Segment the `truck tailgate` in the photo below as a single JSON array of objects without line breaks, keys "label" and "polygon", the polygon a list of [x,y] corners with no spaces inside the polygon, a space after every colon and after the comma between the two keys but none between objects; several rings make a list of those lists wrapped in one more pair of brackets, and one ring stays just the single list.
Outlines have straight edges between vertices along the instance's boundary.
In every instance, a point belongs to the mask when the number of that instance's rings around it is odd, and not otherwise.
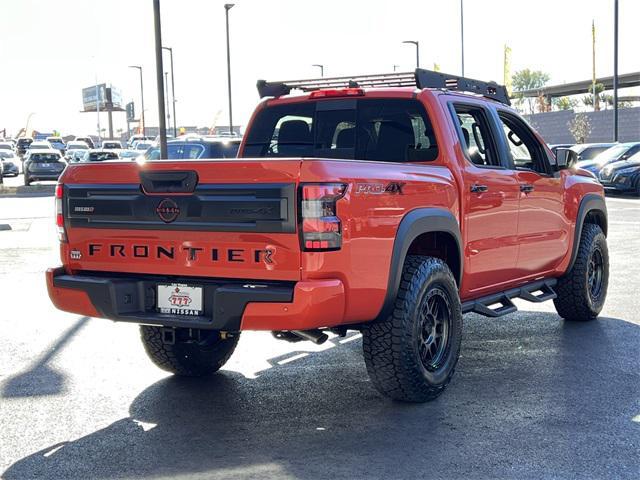
[{"label": "truck tailgate", "polygon": [[72,270],[159,274],[171,276],[192,276],[270,280],[300,280],[300,245],[296,230],[296,191],[300,168],[300,160],[244,160],[211,160],[192,162],[109,163],[73,165],[68,167],[60,181],[64,184],[64,215],[68,242],[61,248],[64,263]]}]

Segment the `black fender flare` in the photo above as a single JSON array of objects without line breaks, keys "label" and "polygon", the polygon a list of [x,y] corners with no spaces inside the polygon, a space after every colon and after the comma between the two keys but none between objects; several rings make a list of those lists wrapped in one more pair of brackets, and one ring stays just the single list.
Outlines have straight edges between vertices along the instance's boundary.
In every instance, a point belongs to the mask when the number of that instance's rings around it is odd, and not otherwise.
[{"label": "black fender flare", "polygon": [[449,234],[455,239],[458,249],[459,266],[458,271],[452,272],[459,287],[462,280],[464,257],[463,258],[462,240],[459,223],[450,211],[440,208],[419,208],[411,211],[403,217],[398,227],[395,237],[390,265],[387,290],[383,305],[375,321],[385,321],[392,312],[401,281],[404,262],[411,244],[419,235],[432,232],[441,232]]},{"label": "black fender flare", "polygon": [[602,214],[604,223],[603,226],[603,231],[606,237],[607,236],[608,230],[608,220],[606,203],[603,197],[597,194],[586,194],[581,200],[576,219],[575,232],[573,242],[571,257],[570,261],[565,273],[571,270],[576,260],[583,226],[586,218],[589,212],[596,211]]}]

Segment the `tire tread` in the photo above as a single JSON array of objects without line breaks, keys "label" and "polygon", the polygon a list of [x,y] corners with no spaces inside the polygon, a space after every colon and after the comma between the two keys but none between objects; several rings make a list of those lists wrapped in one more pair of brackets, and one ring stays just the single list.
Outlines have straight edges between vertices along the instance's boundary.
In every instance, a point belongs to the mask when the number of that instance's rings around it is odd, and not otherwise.
[{"label": "tire tread", "polygon": [[606,239],[599,225],[588,223],[583,226],[576,259],[570,271],[558,280],[556,287],[557,298],[554,299],[554,305],[559,315],[567,321],[589,321],[595,319],[601,311],[603,302],[599,305],[592,305],[588,294],[586,278],[592,248],[595,243],[601,242],[601,247],[604,247],[603,258],[606,275],[603,298],[606,296],[606,292],[608,276],[608,253],[606,249]]},{"label": "tire tread", "polygon": [[[439,396],[450,382],[454,373],[460,344],[460,338],[452,338],[452,342],[458,342],[450,347],[456,349],[456,359],[445,380],[437,385],[430,385],[419,373],[421,368],[411,349],[405,347],[411,342],[413,318],[406,312],[407,305],[416,305],[422,284],[432,275],[443,275],[451,288],[457,293],[456,283],[447,265],[438,258],[419,256],[408,256],[404,265],[399,289],[393,311],[388,320],[370,324],[363,331],[363,352],[368,373],[375,387],[383,394],[397,400],[413,402],[422,402],[432,400]],[[452,309],[461,322],[462,315],[459,300],[456,294]]]}]

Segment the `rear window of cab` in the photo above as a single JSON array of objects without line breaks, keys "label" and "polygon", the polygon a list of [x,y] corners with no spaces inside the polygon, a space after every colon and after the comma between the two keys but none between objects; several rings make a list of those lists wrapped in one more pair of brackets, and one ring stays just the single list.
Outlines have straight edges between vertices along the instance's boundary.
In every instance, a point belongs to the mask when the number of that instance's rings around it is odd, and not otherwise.
[{"label": "rear window of cab", "polygon": [[422,162],[435,160],[438,155],[438,148],[430,119],[421,103],[413,99],[360,99],[346,98],[309,101],[268,106],[259,111],[247,135],[242,157],[311,157],[368,160],[392,162]]}]

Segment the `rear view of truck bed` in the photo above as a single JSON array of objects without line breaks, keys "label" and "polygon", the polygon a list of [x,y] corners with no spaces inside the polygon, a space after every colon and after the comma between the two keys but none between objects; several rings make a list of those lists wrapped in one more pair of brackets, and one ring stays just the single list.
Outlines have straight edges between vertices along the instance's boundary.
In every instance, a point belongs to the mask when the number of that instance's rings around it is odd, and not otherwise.
[{"label": "rear view of truck bed", "polygon": [[163,274],[269,280],[298,280],[300,261],[298,238],[296,234],[295,201],[299,161],[243,162],[241,167],[234,161],[220,162],[159,163],[150,168],[141,168],[137,163],[85,165],[70,167],[63,181],[63,209],[66,243],[62,244],[62,255],[69,270],[149,274]]}]

